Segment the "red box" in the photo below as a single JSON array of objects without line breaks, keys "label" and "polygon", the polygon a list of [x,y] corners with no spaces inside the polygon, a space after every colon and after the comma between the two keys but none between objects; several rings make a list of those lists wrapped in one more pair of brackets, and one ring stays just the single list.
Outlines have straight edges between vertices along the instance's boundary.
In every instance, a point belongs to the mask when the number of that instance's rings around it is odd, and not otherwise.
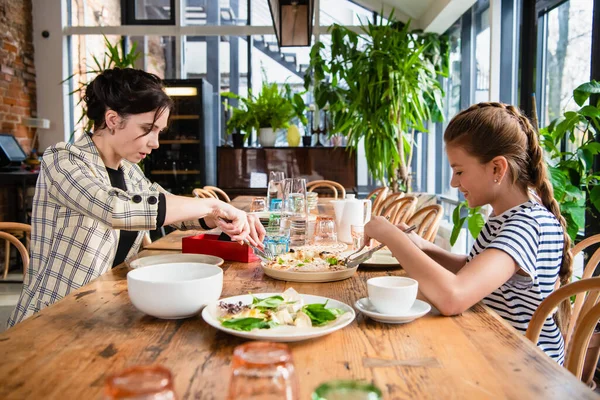
[{"label": "red box", "polygon": [[182,238],[182,253],[188,253],[203,254],[216,256],[222,258],[227,261],[234,261],[248,263],[260,260],[248,245],[244,244],[242,245],[237,242],[225,241],[217,240],[220,235],[200,234],[199,235],[186,237]]}]

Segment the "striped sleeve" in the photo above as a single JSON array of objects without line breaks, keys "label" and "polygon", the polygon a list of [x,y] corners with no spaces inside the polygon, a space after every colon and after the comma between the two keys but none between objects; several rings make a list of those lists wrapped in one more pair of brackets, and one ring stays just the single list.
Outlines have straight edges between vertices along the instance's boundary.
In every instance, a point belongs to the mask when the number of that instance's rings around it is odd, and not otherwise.
[{"label": "striped sleeve", "polygon": [[539,224],[530,215],[522,214],[515,214],[504,223],[495,238],[486,248],[494,248],[503,251],[513,258],[518,266],[531,277],[531,285],[537,276],[536,268],[538,251],[541,232]]}]

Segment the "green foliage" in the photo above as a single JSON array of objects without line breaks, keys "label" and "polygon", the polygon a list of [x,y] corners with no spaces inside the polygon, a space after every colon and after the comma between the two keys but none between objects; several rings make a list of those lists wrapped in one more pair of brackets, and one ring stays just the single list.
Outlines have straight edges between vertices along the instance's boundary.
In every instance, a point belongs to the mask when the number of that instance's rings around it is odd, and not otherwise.
[{"label": "green foliage", "polygon": [[252,129],[257,129],[270,127],[274,130],[288,127],[291,120],[296,117],[305,125],[307,124],[305,113],[307,107],[302,97],[302,93],[294,93],[290,85],[286,83],[280,89],[277,83],[264,83],[258,96],[254,96],[251,90],[249,90],[248,97],[244,98],[232,92],[226,92],[221,95],[225,97],[238,99],[240,103],[238,107],[234,107],[226,103],[225,104],[228,109],[233,110],[231,117],[227,122],[227,131],[230,135],[233,131],[244,132],[249,135]]},{"label": "green foliage", "polygon": [[[600,211],[600,187],[598,183],[600,174],[593,172],[592,167],[593,159],[600,151],[600,144],[595,139],[595,133],[600,133],[600,103],[584,105],[592,94],[600,94],[600,83],[596,81],[591,81],[578,86],[573,92],[574,101],[580,108],[574,111],[567,111],[560,117],[554,120],[546,127],[540,130],[540,142],[546,153],[549,163],[549,176],[554,189],[554,196],[560,206],[561,212],[567,223],[567,232],[573,241],[578,233],[585,225],[586,196],[590,202],[596,210]],[[562,151],[561,144],[564,140],[567,144],[566,151]]]},{"label": "green foliage", "polygon": [[394,21],[392,12],[388,22],[363,25],[360,34],[336,24],[331,27],[331,53],[326,55],[323,43],[319,42],[312,47],[310,64],[305,77],[305,89],[312,87],[318,108],[322,109],[327,106],[331,115],[332,127],[330,134],[339,133],[346,136],[350,147],[355,149],[363,138],[369,171],[375,179],[407,182],[408,174],[406,168],[412,152],[411,132],[415,130],[426,132],[425,122],[442,120],[442,98],[444,94],[438,78],[447,75],[449,47],[447,37],[410,29],[410,25]]},{"label": "green foliage", "polygon": [[[97,75],[108,69],[117,68],[128,68],[133,67],[136,61],[141,55],[137,50],[137,43],[134,41],[128,53],[123,53],[123,39],[121,38],[115,45],[111,44],[107,37],[103,34],[106,48],[101,62],[96,56],[92,56],[93,65],[87,65],[87,70],[83,74],[84,80],[78,82],[79,87],[68,94],[73,95],[77,94],[78,99],[77,106],[81,105],[83,113],[75,125],[78,125],[87,118],[85,105],[83,98],[88,85],[93,79]],[[87,120],[84,126],[84,131],[91,131],[95,122],[91,120]],[[66,82],[74,78],[79,73],[75,73],[60,83]],[[71,141],[73,140],[76,130],[71,134]]]},{"label": "green foliage", "polygon": [[[453,212],[452,219],[454,226],[451,234],[450,243],[453,246],[456,242],[460,233],[460,231],[466,222],[469,231],[474,238],[476,238],[485,224],[485,220],[481,212],[481,207],[469,208],[466,200],[457,205]],[[460,216],[462,208],[467,208],[469,213],[464,217]]]}]

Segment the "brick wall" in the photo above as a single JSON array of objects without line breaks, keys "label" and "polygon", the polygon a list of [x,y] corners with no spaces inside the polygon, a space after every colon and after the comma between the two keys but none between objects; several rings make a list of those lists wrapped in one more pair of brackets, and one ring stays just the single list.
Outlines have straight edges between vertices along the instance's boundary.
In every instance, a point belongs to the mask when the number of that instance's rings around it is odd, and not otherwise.
[{"label": "brick wall", "polygon": [[22,119],[28,117],[36,116],[36,92],[34,60],[32,16],[32,4],[31,0],[16,1],[12,0],[0,0],[0,50],[0,132],[13,134],[27,153],[31,150],[35,129],[24,126]]}]

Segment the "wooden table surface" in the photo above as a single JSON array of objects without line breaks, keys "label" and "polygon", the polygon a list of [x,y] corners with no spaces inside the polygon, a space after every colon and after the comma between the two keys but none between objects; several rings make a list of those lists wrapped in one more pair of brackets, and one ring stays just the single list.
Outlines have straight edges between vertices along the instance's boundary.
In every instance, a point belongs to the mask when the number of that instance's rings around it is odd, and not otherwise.
[{"label": "wooden table surface", "polygon": [[[58,302],[0,335],[0,399],[42,398],[81,399],[98,399],[102,397],[103,383],[107,375],[132,365],[158,363],[170,368],[175,377],[175,389],[180,399],[225,399],[227,391],[233,348],[245,341],[216,330],[204,322],[200,316],[178,321],[160,320],[143,314],[135,309],[128,298],[126,279],[128,268],[125,264],[114,269]],[[346,328],[321,338],[290,344],[300,385],[300,399],[309,399],[311,391],[322,382],[333,379],[361,379],[374,382],[384,393],[384,399],[463,399],[502,398],[589,399],[598,397],[485,306],[477,305],[458,317],[445,317],[432,313],[406,325],[379,324],[358,313],[355,321]],[[375,276],[401,274],[402,270],[360,270],[351,279],[330,283],[293,283],[277,281],[264,276],[258,264],[227,262],[223,265],[224,273],[223,297],[249,293],[279,292],[293,286],[298,292],[335,298],[352,306],[355,301],[367,295],[366,280]],[[174,253],[168,251],[144,250],[139,256]]]}]

